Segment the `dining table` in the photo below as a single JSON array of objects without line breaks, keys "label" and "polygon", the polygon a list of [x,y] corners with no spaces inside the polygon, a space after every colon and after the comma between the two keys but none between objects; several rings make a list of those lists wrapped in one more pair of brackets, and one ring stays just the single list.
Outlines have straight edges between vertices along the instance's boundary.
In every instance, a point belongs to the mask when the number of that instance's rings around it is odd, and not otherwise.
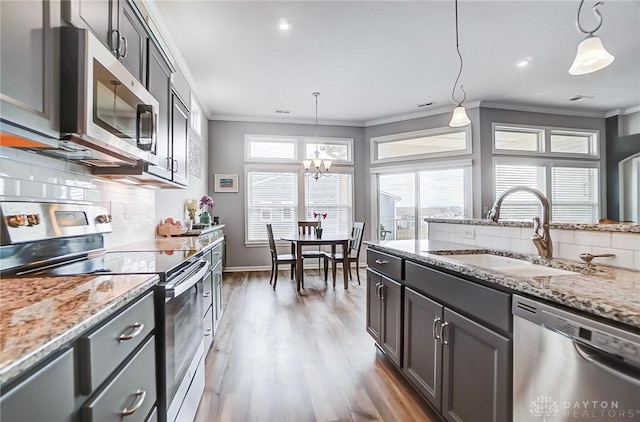
[{"label": "dining table", "polygon": [[343,262],[344,288],[348,290],[348,273],[349,261],[348,259],[349,243],[352,239],[349,234],[341,235],[334,235],[326,234],[319,238],[314,234],[295,234],[281,237],[282,240],[291,242],[291,253],[295,255],[296,259],[296,266],[295,277],[298,293],[301,289],[303,270],[303,263],[302,250],[304,246],[327,245],[331,245],[331,254],[335,255],[337,246],[342,245]]}]

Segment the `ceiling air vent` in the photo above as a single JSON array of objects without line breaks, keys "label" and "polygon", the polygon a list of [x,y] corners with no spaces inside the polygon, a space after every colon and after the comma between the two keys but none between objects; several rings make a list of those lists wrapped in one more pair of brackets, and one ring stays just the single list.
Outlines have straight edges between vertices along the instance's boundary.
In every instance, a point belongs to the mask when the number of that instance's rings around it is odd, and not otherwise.
[{"label": "ceiling air vent", "polygon": [[280,109],[275,109],[275,113],[280,114],[290,114],[291,111],[290,110]]},{"label": "ceiling air vent", "polygon": [[431,106],[435,104],[436,103],[432,101],[430,102],[429,102],[418,104],[417,105],[418,108],[426,107]]},{"label": "ceiling air vent", "polygon": [[578,101],[584,99],[591,99],[595,97],[591,96],[581,95],[577,95],[569,99],[569,101]]}]

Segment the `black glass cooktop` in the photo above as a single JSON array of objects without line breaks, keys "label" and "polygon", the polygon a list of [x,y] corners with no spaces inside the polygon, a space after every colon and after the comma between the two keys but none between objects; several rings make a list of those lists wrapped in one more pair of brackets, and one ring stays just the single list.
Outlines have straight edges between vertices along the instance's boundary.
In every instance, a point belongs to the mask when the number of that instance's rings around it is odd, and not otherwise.
[{"label": "black glass cooktop", "polygon": [[193,251],[149,251],[145,252],[109,252],[87,259],[47,269],[39,274],[62,276],[92,274],[159,274],[167,277],[176,270],[183,266],[186,260],[194,254]]}]

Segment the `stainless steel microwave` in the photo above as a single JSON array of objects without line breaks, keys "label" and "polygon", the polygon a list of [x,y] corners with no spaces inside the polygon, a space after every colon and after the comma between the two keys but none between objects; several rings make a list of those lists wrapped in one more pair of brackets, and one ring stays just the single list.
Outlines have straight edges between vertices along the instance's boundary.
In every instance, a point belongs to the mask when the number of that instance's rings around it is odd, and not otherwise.
[{"label": "stainless steel microwave", "polygon": [[60,98],[61,130],[64,142],[95,150],[114,158],[115,163],[133,165],[148,164],[157,165],[156,148],[157,127],[159,104],[140,82],[126,68],[90,31],[73,28],[63,28],[61,40],[61,91]]}]

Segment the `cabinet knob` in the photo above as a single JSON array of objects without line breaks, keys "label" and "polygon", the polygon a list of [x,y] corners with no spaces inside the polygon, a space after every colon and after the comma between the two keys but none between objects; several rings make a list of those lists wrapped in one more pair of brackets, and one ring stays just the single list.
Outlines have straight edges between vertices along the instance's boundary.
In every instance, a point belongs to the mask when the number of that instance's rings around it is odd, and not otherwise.
[{"label": "cabinet knob", "polygon": [[132,408],[126,408],[120,413],[124,416],[128,416],[131,415],[137,411],[143,403],[146,397],[147,392],[143,390],[139,389],[133,395],[137,397],[137,399]]},{"label": "cabinet knob", "polygon": [[6,219],[7,224],[11,227],[16,227],[25,226],[27,223],[27,215],[23,214],[19,214],[15,215],[7,216]]},{"label": "cabinet knob", "polygon": [[207,291],[203,293],[203,297],[210,297],[211,295],[211,291]]},{"label": "cabinet knob", "polygon": [[376,259],[375,262],[376,264],[383,265],[389,263],[387,262],[389,261],[385,260]]},{"label": "cabinet knob", "polygon": [[210,328],[206,328],[204,332],[204,336],[210,336],[212,332],[212,329]]},{"label": "cabinet knob", "polygon": [[111,223],[112,219],[111,215],[106,214],[102,214],[95,217],[95,219],[96,223],[101,224]]}]

